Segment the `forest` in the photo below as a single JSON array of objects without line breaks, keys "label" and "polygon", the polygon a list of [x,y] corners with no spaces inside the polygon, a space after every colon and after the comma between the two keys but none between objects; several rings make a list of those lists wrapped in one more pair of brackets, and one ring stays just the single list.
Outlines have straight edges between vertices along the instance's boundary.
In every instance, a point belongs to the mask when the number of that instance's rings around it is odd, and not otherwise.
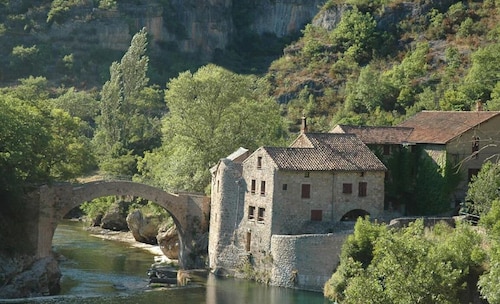
[{"label": "forest", "polygon": [[[72,181],[94,175],[124,177],[154,185],[169,191],[186,191],[208,193],[210,178],[209,168],[239,147],[254,149],[263,145],[287,145],[298,131],[298,123],[303,114],[309,118],[311,131],[326,132],[339,123],[357,125],[393,125],[421,110],[471,110],[479,99],[488,110],[500,110],[500,0],[466,1],[334,0],[327,1],[313,21],[305,26],[298,37],[279,38],[244,36],[234,40],[222,56],[205,62],[176,53],[159,64],[158,56],[150,53],[147,28],[134,33],[127,51],[122,54],[96,52],[86,59],[99,68],[91,73],[70,53],[51,54],[44,44],[19,45],[14,38],[37,28],[40,16],[48,25],[66,21],[81,1],[0,1],[0,38],[2,42],[0,66],[0,209],[0,232],[15,229],[6,224],[20,216],[23,206],[17,203],[22,194],[36,185],[58,181]],[[340,267],[325,288],[327,297],[347,303],[359,303],[361,299],[372,298],[374,303],[398,303],[396,294],[408,293],[408,303],[457,303],[468,293],[478,292],[473,282],[479,282],[479,294],[493,304],[500,301],[499,285],[498,192],[490,191],[492,182],[498,186],[500,176],[497,163],[484,167],[471,186],[469,198],[482,207],[475,211],[482,216],[479,227],[463,225],[452,231],[441,225],[430,231],[418,223],[399,232],[359,220],[355,234],[345,243]],[[343,13],[337,22],[322,24],[318,19],[340,9]],[[102,0],[92,4],[102,10],[114,10],[121,2]],[[13,241],[3,232],[0,238],[3,250],[8,250]],[[271,59],[268,66],[251,66],[264,56]],[[252,37],[259,40],[253,48],[244,48]],[[401,271],[394,271],[394,264],[401,263]],[[408,282],[408,286],[396,285],[402,281]]]}]

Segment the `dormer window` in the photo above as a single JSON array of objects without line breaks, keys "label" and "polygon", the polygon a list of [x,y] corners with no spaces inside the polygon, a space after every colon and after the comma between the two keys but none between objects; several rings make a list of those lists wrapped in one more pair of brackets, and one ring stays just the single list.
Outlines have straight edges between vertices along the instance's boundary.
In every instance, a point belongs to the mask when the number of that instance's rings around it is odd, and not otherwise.
[{"label": "dormer window", "polygon": [[257,169],[261,169],[262,167],[262,157],[258,156],[260,157],[257,157]]}]

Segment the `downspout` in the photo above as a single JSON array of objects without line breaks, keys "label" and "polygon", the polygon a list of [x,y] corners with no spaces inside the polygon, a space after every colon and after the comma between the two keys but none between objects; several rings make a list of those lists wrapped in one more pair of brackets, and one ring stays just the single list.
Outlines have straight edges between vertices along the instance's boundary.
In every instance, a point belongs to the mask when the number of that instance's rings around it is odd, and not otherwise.
[{"label": "downspout", "polygon": [[331,220],[333,223],[334,219],[334,207],[335,195],[334,197],[335,191],[335,173],[336,172],[332,171],[332,188],[331,205]]}]

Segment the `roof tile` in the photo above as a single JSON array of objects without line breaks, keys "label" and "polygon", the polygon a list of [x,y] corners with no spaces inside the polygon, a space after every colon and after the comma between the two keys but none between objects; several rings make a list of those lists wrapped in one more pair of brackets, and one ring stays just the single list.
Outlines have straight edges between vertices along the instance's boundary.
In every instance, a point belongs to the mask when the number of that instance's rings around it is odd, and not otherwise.
[{"label": "roof tile", "polygon": [[290,147],[263,147],[273,160],[279,169],[284,170],[337,171],[366,171],[381,170],[385,172],[386,168],[380,160],[372,153],[366,145],[353,134],[325,133],[305,133],[300,135]]}]

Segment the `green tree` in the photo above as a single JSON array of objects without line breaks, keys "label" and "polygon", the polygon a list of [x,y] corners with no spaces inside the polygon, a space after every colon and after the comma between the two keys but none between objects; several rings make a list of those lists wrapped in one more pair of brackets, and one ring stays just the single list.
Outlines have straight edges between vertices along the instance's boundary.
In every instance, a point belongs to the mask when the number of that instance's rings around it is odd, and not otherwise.
[{"label": "green tree", "polygon": [[496,199],[492,201],[491,206],[487,213],[484,213],[480,220],[480,225],[486,229],[488,238],[488,242],[487,244],[489,261],[485,273],[480,277],[478,285],[481,295],[490,303],[500,303],[500,289],[497,287],[500,286],[500,199]]},{"label": "green tree", "polygon": [[339,51],[351,54],[353,59],[354,58],[359,61],[365,61],[370,59],[372,55],[371,53],[376,37],[376,22],[370,13],[361,13],[355,5],[352,10],[349,10],[343,13],[340,22],[330,34],[331,43],[338,47]]},{"label": "green tree", "polygon": [[100,169],[109,173],[121,175],[133,175],[136,171],[136,158],[143,155],[144,151],[152,149],[160,144],[160,128],[159,119],[163,114],[165,109],[161,101],[160,89],[153,87],[147,87],[148,81],[147,72],[149,59],[146,54],[147,40],[147,31],[143,29],[132,37],[131,46],[119,62],[113,62],[110,69],[110,79],[104,85],[101,92],[100,109],[100,116],[98,116],[96,134],[93,142],[99,161]]},{"label": "green tree", "polygon": [[495,43],[481,48],[472,54],[472,65],[465,79],[463,89],[466,93],[471,103],[473,103],[477,100],[482,100],[484,103],[492,97],[490,95],[499,81],[500,77],[500,43]]},{"label": "green tree", "polygon": [[373,113],[378,108],[388,111],[393,111],[397,96],[397,91],[390,83],[383,79],[378,71],[369,64],[361,69],[358,79],[354,83],[347,82],[347,92],[345,104],[348,109],[360,113]]},{"label": "green tree", "polygon": [[209,168],[215,164],[221,157],[225,157],[240,147],[254,149],[263,144],[276,144],[285,134],[283,124],[278,105],[267,96],[268,85],[265,81],[254,76],[245,76],[236,74],[215,65],[208,65],[201,68],[196,73],[184,72],[167,84],[165,100],[170,111],[163,121],[163,144],[161,148],[151,153],[147,153],[141,163],[140,172],[148,178],[156,181],[165,188],[186,190],[203,191],[210,181]]},{"label": "green tree", "polygon": [[489,161],[482,165],[481,169],[476,176],[473,176],[469,185],[466,200],[471,211],[480,215],[488,212],[491,206],[492,201],[499,198],[500,180],[500,164]]},{"label": "green tree", "polygon": [[17,184],[46,182],[53,179],[66,180],[79,176],[93,166],[94,160],[90,151],[90,139],[82,135],[82,123],[80,119],[72,116],[63,110],[52,107],[52,102],[46,99],[47,93],[39,86],[27,85],[44,83],[42,78],[31,78],[23,81],[20,86],[0,92],[0,99],[2,111],[2,127],[0,140],[2,144],[1,155],[2,162],[1,169],[6,171],[2,175],[4,187],[8,187]]},{"label": "green tree", "polygon": [[406,55],[399,65],[396,65],[390,70],[383,74],[393,86],[399,90],[399,95],[397,98],[397,102],[400,111],[413,105],[415,95],[421,92],[421,89],[419,85],[422,77],[426,74],[429,67],[427,63],[427,57],[430,47],[428,43],[418,43],[415,49],[407,53]]},{"label": "green tree", "polygon": [[[484,252],[480,246],[482,239],[467,223],[457,223],[457,227],[453,228],[444,223],[438,223],[431,230],[425,229],[422,220],[417,220],[406,228],[396,229],[391,229],[372,237],[365,248],[372,248],[371,254],[372,258],[369,264],[363,267],[361,262],[357,261],[349,252],[356,253],[343,245],[340,265],[325,286],[325,297],[343,303],[457,303],[466,296],[468,291],[475,288],[475,283],[471,269],[476,268],[484,261]],[[374,236],[373,229],[364,228],[364,233],[368,236]],[[332,293],[332,283],[336,283],[337,289],[333,289],[337,293]],[[363,226],[376,225],[367,222]],[[359,227],[357,222],[355,232]]]}]

